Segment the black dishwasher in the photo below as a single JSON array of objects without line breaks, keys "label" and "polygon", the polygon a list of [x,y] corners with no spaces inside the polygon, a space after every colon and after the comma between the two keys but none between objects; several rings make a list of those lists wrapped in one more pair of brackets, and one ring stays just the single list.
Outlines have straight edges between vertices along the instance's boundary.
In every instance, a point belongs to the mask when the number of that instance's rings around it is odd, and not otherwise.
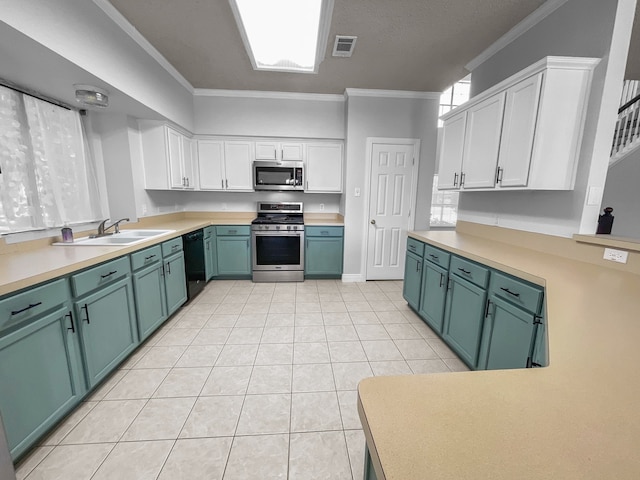
[{"label": "black dishwasher", "polygon": [[205,260],[204,237],[203,230],[202,229],[183,235],[183,239],[188,298],[189,302],[198,295],[204,288],[206,284],[205,267]]}]

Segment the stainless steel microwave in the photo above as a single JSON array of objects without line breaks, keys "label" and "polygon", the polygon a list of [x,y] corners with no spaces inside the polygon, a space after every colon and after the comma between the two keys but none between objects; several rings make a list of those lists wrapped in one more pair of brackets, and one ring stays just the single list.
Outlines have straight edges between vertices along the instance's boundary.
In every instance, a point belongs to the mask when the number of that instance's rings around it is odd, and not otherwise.
[{"label": "stainless steel microwave", "polygon": [[279,191],[304,191],[304,168],[302,162],[290,161],[284,161],[280,162],[272,161],[254,161],[253,166],[253,173],[254,189],[258,191],[262,190]]}]

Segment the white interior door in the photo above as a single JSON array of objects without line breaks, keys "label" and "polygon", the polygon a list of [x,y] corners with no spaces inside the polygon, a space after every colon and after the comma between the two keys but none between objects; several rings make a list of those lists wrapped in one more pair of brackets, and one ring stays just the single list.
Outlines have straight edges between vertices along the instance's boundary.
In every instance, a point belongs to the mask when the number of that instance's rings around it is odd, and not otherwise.
[{"label": "white interior door", "polygon": [[404,261],[407,231],[409,227],[414,195],[413,195],[416,165],[414,159],[417,155],[417,146],[410,144],[372,143],[371,158],[367,256],[366,280],[402,279],[404,275]]}]

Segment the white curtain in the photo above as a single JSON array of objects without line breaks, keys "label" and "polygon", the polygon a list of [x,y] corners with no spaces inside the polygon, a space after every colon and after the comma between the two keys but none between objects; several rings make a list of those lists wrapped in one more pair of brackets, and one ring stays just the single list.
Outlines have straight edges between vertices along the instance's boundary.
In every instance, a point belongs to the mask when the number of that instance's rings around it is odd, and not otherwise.
[{"label": "white curtain", "polygon": [[95,170],[85,138],[79,112],[63,108],[0,86],[0,205],[0,232],[8,233],[47,228],[57,228],[63,225],[91,222],[100,218],[101,212]]}]

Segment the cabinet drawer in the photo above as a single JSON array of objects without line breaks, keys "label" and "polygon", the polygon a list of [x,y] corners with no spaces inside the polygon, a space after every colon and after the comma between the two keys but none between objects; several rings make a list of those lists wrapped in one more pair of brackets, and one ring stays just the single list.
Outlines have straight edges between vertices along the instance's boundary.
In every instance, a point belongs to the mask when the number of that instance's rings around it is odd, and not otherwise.
[{"label": "cabinet drawer", "polygon": [[428,245],[424,245],[424,258],[427,260],[444,268],[447,269],[449,268],[450,259],[451,255],[444,251]]},{"label": "cabinet drawer", "polygon": [[456,275],[469,281],[482,288],[486,288],[488,283],[489,275],[489,271],[487,268],[453,255],[450,262],[450,273]]},{"label": "cabinet drawer", "polygon": [[343,227],[331,227],[313,226],[305,227],[305,235],[309,237],[316,237],[320,236],[325,237],[343,237]]},{"label": "cabinet drawer", "polygon": [[543,289],[530,284],[522,280],[516,279],[499,272],[494,272],[492,275],[490,291],[491,293],[508,301],[535,314],[540,313],[543,297]]},{"label": "cabinet drawer", "polygon": [[235,235],[240,236],[246,236],[250,235],[250,226],[238,225],[240,226],[216,226],[216,236],[231,236]]},{"label": "cabinet drawer", "polygon": [[408,237],[407,240],[407,252],[411,252],[420,257],[423,257],[424,249],[425,245],[421,242],[410,237]]},{"label": "cabinet drawer", "polygon": [[76,298],[97,288],[111,283],[116,280],[120,279],[131,273],[129,258],[126,256],[103,264],[74,275],[71,278],[73,293]]},{"label": "cabinet drawer", "polygon": [[162,256],[165,257],[172,254],[182,250],[183,246],[182,237],[178,237],[171,240],[162,243]]},{"label": "cabinet drawer", "polygon": [[69,294],[66,279],[60,279],[45,285],[30,289],[22,293],[8,297],[0,301],[0,333],[14,325],[32,319],[49,310],[65,303],[69,298]]},{"label": "cabinet drawer", "polygon": [[160,245],[156,245],[156,246],[131,254],[131,266],[134,271],[162,260],[162,249]]}]

